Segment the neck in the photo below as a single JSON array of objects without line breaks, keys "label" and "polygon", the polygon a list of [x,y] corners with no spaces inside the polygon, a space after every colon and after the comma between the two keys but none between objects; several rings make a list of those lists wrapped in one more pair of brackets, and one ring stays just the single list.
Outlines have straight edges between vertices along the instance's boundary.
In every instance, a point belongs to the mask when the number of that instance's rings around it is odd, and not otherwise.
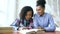
[{"label": "neck", "polygon": [[40,15],[41,16],[45,15],[44,14],[44,13]]}]

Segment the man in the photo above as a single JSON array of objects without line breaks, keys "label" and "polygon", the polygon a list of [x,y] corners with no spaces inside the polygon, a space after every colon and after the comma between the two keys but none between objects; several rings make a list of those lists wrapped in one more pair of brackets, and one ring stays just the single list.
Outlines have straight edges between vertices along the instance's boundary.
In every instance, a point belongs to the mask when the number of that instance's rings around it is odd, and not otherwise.
[{"label": "man", "polygon": [[44,29],[46,31],[55,31],[55,26],[52,16],[49,14],[44,12],[45,8],[45,4],[46,4],[45,0],[38,0],[37,3],[36,8],[37,14],[34,15],[33,23],[34,21],[33,25],[34,23],[34,28],[36,28],[40,27]]}]

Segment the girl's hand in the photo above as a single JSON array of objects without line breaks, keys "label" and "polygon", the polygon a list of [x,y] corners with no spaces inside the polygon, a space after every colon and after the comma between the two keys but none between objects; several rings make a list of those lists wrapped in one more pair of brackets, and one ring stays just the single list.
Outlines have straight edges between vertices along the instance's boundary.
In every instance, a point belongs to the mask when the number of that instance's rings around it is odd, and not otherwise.
[{"label": "girl's hand", "polygon": [[16,29],[20,31],[21,30],[26,30],[28,28],[24,27],[19,27]]},{"label": "girl's hand", "polygon": [[23,30],[29,29],[27,30],[32,29],[32,28],[27,27],[23,27],[22,31]]},{"label": "girl's hand", "polygon": [[23,27],[22,30],[26,30],[27,28],[28,27]]}]

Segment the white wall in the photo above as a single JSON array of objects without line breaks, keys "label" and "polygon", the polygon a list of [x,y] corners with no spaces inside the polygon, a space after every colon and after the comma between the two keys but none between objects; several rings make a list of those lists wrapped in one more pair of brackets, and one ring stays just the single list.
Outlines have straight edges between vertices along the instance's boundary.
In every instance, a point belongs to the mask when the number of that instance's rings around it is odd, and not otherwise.
[{"label": "white wall", "polygon": [[30,6],[34,9],[34,13],[36,13],[36,0],[18,0],[18,15],[19,13],[24,6]]},{"label": "white wall", "polygon": [[6,26],[11,24],[15,18],[16,6],[16,0],[0,0],[0,26]]}]

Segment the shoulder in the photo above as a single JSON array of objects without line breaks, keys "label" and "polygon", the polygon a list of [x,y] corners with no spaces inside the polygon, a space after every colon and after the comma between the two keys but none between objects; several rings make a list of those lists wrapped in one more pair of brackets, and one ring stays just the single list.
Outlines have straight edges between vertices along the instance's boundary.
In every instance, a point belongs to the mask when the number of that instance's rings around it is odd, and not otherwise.
[{"label": "shoulder", "polygon": [[52,15],[48,13],[44,13],[46,14],[46,16],[52,17]]},{"label": "shoulder", "polygon": [[20,21],[20,19],[18,18],[16,18],[15,21]]},{"label": "shoulder", "polygon": [[50,18],[54,18],[53,17],[51,14],[47,13],[46,12],[46,17]]},{"label": "shoulder", "polygon": [[17,23],[18,23],[22,20],[20,18],[16,18],[15,21]]}]

